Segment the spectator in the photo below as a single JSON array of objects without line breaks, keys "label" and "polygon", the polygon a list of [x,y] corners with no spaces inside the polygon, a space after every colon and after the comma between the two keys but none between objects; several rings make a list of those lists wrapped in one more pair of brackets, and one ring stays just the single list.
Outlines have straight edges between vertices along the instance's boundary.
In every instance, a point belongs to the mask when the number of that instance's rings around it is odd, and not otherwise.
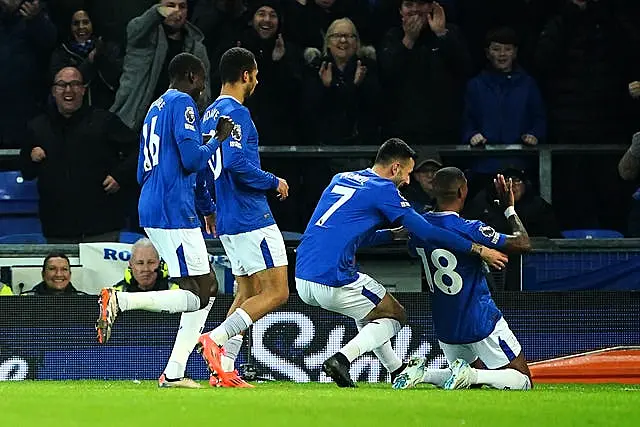
[{"label": "spectator", "polygon": [[19,147],[27,122],[40,112],[45,99],[43,95],[46,84],[45,73],[42,72],[55,45],[57,31],[38,0],[34,0],[22,2],[18,0],[0,0],[0,68],[2,75],[0,82],[0,92],[4,100],[0,105],[0,148],[15,148]]},{"label": "spectator", "polygon": [[48,111],[29,122],[20,156],[22,174],[26,180],[38,178],[39,210],[43,233],[49,243],[58,243],[98,241],[117,241],[124,222],[122,207],[123,197],[121,187],[126,190],[134,185],[137,165],[137,136],[110,112],[82,105],[85,89],[82,76],[78,69],[68,66],[57,73],[51,90],[55,101]]},{"label": "spectator", "polygon": [[380,106],[378,101],[381,90],[378,80],[375,51],[373,47],[362,45],[357,29],[350,19],[342,18],[333,22],[327,30],[322,54],[318,49],[308,47],[305,51],[305,60],[309,66],[305,78],[304,104],[309,110],[308,115],[313,125],[314,140],[320,144],[339,145],[377,144],[381,140],[378,127]]},{"label": "spectator", "polygon": [[[140,16],[131,20],[127,27],[127,45],[120,85],[111,111],[117,114],[124,123],[133,130],[139,131],[150,104],[169,88],[168,64],[178,53],[185,52],[193,54],[202,60],[205,65],[207,76],[209,75],[209,61],[203,41],[204,37],[201,31],[187,20],[187,0],[162,0],[159,5],[154,5]],[[208,103],[210,99],[210,86],[206,85],[203,102]]]},{"label": "spectator", "polygon": [[471,61],[465,44],[457,29],[446,21],[444,10],[439,4],[421,0],[412,1],[406,0],[401,2],[400,12],[403,27],[391,29],[384,38],[379,56],[379,62],[383,86],[387,96],[383,137],[393,136],[401,138],[411,145],[422,145],[453,144],[459,141],[460,118],[462,109],[463,84],[470,74]]},{"label": "spectator", "polygon": [[[632,81],[633,57],[637,50],[632,44],[633,37],[626,22],[625,11],[619,2],[564,0],[559,13],[549,19],[540,36],[535,55],[536,66],[542,77],[541,84],[548,108],[549,140],[554,143],[587,145],[598,144],[624,144],[632,133],[631,107],[632,101],[628,93],[628,83]],[[619,213],[628,211],[627,188],[614,171],[619,157],[608,155],[581,155],[554,162],[552,189],[560,195],[555,204],[563,228],[603,228],[624,230],[625,222]]]},{"label": "spectator", "polygon": [[11,287],[1,282],[0,283],[0,296],[13,296],[13,293]]},{"label": "spectator", "polygon": [[21,295],[86,295],[86,293],[77,290],[71,283],[71,271],[69,258],[63,253],[55,252],[48,254],[44,261],[42,271],[42,277],[43,281],[30,290],[22,293]]},{"label": "spectator", "polygon": [[298,120],[294,120],[297,102],[296,95],[300,92],[301,78],[301,53],[298,47],[283,37],[281,30],[282,9],[278,0],[256,0],[253,5],[252,23],[231,47],[239,45],[251,51],[255,56],[259,71],[259,84],[246,104],[252,113],[253,120],[260,132],[260,145],[294,145],[298,143],[297,134],[294,130]]},{"label": "spectator", "polygon": [[70,66],[78,68],[85,79],[87,91],[85,97],[85,104],[107,109],[113,104],[119,79],[122,69],[122,64],[118,47],[113,43],[104,42],[101,38],[95,36],[92,22],[87,12],[83,10],[77,10],[72,15],[70,29],[71,38],[64,42],[54,51],[51,60],[50,73],[53,77],[60,69]]},{"label": "spectator", "polygon": [[210,81],[214,92],[218,92],[221,85],[218,66],[222,54],[237,41],[245,31],[250,27],[249,23],[253,20],[253,15],[246,5],[244,0],[197,0],[191,19],[192,23],[201,30],[205,37],[204,42],[210,62],[213,66],[210,71],[211,75]]},{"label": "spectator", "polygon": [[[638,175],[640,171],[640,132],[636,132],[633,136],[631,145],[620,160],[618,167],[618,171],[620,176],[623,180],[637,183]],[[640,236],[640,189],[636,189],[632,197],[628,218],[627,231],[627,236],[636,238]]]},{"label": "spectator", "polygon": [[115,290],[126,292],[138,292],[155,291],[179,289],[178,285],[170,280],[166,264],[161,260],[157,251],[150,240],[147,238],[142,238],[133,244],[131,251],[131,258],[123,280],[114,285]]},{"label": "spectator", "polygon": [[[502,173],[507,180],[512,178],[515,204],[515,208],[524,226],[531,237],[561,238],[561,233],[552,206],[539,196],[534,193],[532,185],[524,171],[515,169],[507,169]],[[463,217],[470,219],[478,219],[493,227],[498,232],[507,234],[511,232],[510,226],[504,215],[504,207],[494,203],[497,198],[494,190],[484,189],[466,206]]]},{"label": "spectator", "polygon": [[[336,20],[345,17],[351,19],[359,29],[368,35],[369,13],[368,1],[362,0],[298,0],[289,2],[289,7],[287,11],[286,34],[299,45],[319,49],[323,47],[329,26]],[[371,42],[370,37],[365,37],[366,42]]]},{"label": "spectator", "polygon": [[433,178],[436,172],[444,166],[436,159],[429,158],[422,161],[415,167],[412,174],[412,178],[409,184],[402,189],[402,194],[417,212],[421,214],[430,211],[435,207],[436,201],[433,190]]},{"label": "spectator", "polygon": [[[517,64],[518,46],[516,32],[509,28],[501,28],[489,32],[486,38],[485,51],[489,67],[468,82],[466,91],[462,143],[480,147],[489,144],[522,144],[530,146],[536,146],[546,136],[546,121],[544,108],[540,92],[534,79]],[[490,180],[501,170],[507,167],[513,167],[519,169],[529,169],[536,166],[523,157],[502,157],[492,158],[480,155],[472,163],[472,171],[483,184]]]}]

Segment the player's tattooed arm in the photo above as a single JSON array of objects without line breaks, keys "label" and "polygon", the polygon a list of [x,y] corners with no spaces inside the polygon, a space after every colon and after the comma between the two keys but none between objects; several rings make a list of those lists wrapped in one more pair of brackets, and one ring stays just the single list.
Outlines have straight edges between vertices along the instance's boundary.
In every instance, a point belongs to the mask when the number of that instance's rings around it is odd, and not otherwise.
[{"label": "player's tattooed arm", "polygon": [[632,144],[623,156],[618,165],[618,170],[620,177],[624,180],[631,181],[636,179],[640,170],[640,132],[633,135]]},{"label": "player's tattooed arm", "polygon": [[514,208],[515,203],[511,179],[505,180],[504,175],[497,175],[494,182],[501,206],[506,206],[505,215],[512,231],[512,235],[507,235],[504,248],[508,252],[517,253],[528,252],[531,248],[531,243],[528,233],[516,212]]},{"label": "player's tattooed arm", "polygon": [[477,243],[472,243],[471,252],[479,256],[491,267],[497,270],[500,270],[505,267],[508,261],[508,257],[501,252],[484,246]]}]

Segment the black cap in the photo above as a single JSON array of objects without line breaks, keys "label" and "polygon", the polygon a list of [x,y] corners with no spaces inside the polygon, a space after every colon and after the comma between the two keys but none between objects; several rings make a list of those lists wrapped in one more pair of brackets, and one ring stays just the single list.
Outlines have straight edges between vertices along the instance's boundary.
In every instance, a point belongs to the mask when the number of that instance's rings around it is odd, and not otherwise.
[{"label": "black cap", "polygon": [[418,172],[420,169],[428,165],[433,166],[437,169],[439,169],[443,167],[443,166],[441,162],[437,160],[432,158],[428,158],[419,162],[415,168],[414,166],[414,172]]}]

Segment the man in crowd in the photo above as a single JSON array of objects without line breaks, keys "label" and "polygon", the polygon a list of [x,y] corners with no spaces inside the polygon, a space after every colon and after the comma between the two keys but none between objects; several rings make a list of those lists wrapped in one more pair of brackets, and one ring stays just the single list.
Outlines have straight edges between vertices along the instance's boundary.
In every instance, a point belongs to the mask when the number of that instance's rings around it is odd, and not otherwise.
[{"label": "man in crowd", "polygon": [[160,259],[159,255],[152,242],[147,238],[142,238],[133,244],[131,251],[131,257],[123,280],[114,285],[114,289],[118,291],[129,292],[138,292],[155,291],[179,289],[179,285],[170,279],[166,263]]}]

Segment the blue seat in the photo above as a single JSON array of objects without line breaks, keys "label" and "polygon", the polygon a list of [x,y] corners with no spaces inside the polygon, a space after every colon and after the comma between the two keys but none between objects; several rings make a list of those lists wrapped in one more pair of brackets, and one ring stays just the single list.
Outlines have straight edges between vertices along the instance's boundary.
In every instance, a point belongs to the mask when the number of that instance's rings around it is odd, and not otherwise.
[{"label": "blue seat", "polygon": [[0,235],[41,234],[41,226],[38,214],[38,205],[39,197],[36,181],[27,181],[23,179],[19,171],[5,171],[0,173]]},{"label": "blue seat", "polygon": [[566,230],[561,233],[564,238],[575,239],[593,239],[616,238],[624,238],[623,234],[619,232],[614,230],[600,229],[580,229],[576,230]]},{"label": "blue seat", "polygon": [[37,180],[30,181],[24,180],[19,171],[5,171],[0,173],[0,215],[9,214],[38,214],[38,208],[39,194],[37,188]]},{"label": "blue seat", "polygon": [[12,234],[0,236],[0,244],[47,244],[45,237],[40,233],[27,233],[25,234]]},{"label": "blue seat", "polygon": [[122,243],[127,243],[132,244],[139,240],[140,239],[146,237],[144,235],[130,231],[122,230],[120,233],[119,242]]}]

